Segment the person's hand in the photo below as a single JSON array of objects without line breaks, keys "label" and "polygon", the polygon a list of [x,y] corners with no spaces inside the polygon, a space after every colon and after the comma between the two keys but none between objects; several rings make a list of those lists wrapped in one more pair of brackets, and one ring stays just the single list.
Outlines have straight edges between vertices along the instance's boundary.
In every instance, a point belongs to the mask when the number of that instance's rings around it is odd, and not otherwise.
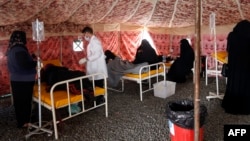
[{"label": "person's hand", "polygon": [[41,60],[40,65],[42,69],[44,66]]},{"label": "person's hand", "polygon": [[39,56],[40,54],[39,55],[39,50],[37,50],[33,53],[35,56]]},{"label": "person's hand", "polygon": [[80,59],[78,63],[81,65],[87,62],[87,59],[85,58],[81,58],[83,59]]},{"label": "person's hand", "polygon": [[176,60],[178,57],[179,56],[171,56],[172,60]]}]

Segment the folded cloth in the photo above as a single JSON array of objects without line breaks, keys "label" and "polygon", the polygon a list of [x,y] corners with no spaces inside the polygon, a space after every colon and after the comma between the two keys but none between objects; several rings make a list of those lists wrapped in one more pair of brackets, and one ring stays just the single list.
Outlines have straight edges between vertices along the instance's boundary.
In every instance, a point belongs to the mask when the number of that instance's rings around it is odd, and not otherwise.
[{"label": "folded cloth", "polygon": [[70,105],[71,113],[71,114],[75,114],[80,112],[81,110],[81,108],[76,104],[72,104]]},{"label": "folded cloth", "polygon": [[69,84],[69,87],[70,93],[75,94],[81,94],[81,91],[76,89],[75,85],[73,84]]}]

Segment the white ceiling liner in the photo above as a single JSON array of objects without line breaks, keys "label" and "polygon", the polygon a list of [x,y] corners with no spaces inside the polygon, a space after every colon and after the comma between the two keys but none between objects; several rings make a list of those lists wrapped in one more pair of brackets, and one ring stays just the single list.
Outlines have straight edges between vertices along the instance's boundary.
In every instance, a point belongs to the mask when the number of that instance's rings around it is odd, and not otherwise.
[{"label": "white ceiling liner", "polygon": [[[31,23],[37,19],[44,22],[46,31],[52,34],[55,33],[66,34],[75,32],[79,32],[84,25],[91,25],[98,30],[121,30],[140,29],[145,26],[155,31],[172,33],[175,34],[186,34],[194,31],[195,17],[195,0],[0,0],[0,31],[4,31],[4,32],[18,28],[26,29],[30,29]],[[202,28],[203,32],[210,31],[208,30],[209,22],[209,16],[213,11],[216,15],[216,24],[219,30],[227,32],[239,21],[245,19],[250,19],[250,2],[247,0],[202,0]]]}]

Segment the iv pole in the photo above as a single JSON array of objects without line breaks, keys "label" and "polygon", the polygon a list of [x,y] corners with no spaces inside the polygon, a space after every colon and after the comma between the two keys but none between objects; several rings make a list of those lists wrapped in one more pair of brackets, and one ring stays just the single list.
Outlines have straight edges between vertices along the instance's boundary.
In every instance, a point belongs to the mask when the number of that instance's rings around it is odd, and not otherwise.
[{"label": "iv pole", "polygon": [[37,52],[38,50],[37,57],[37,73],[38,79],[37,77],[38,85],[38,95],[39,99],[38,106],[39,122],[38,124],[40,125],[30,124],[29,130],[30,128],[34,128],[36,129],[32,131],[25,135],[25,137],[26,139],[30,137],[31,135],[44,133],[48,133],[48,135],[52,135],[52,131],[48,129],[44,128],[51,124],[50,122],[49,122],[42,126],[42,122],[41,105],[41,81],[40,74],[41,68],[40,51],[39,43],[43,40],[44,40],[43,27],[43,22],[39,22],[38,19],[34,22],[32,22],[33,38],[34,41],[37,41]]},{"label": "iv pole", "polygon": [[206,97],[208,101],[209,100],[213,98],[216,98],[223,99],[224,95],[219,93],[219,79],[220,71],[218,69],[217,51],[216,36],[216,28],[215,21],[216,17],[215,13],[211,13],[210,18],[210,30],[211,30],[210,32],[213,37],[214,43],[214,52],[215,58],[214,56],[213,61],[215,65],[215,70],[214,72],[216,80],[216,93],[212,92],[209,92],[209,96]]}]

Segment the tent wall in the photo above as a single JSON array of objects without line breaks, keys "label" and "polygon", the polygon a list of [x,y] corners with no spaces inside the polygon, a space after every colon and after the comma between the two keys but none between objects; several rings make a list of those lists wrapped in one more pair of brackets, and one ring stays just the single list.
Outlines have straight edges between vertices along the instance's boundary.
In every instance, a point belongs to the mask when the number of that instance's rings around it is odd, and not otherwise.
[{"label": "tent wall", "polygon": [[[85,56],[85,52],[74,52],[72,45],[74,40],[79,38],[76,36],[71,36],[54,36],[46,37],[45,40],[40,43],[41,59],[44,60],[57,59],[61,59],[63,65],[71,69],[84,71],[85,70],[84,66],[80,66],[78,63],[79,59]],[[101,32],[99,31],[95,33],[97,37],[101,40],[103,44],[104,50],[110,50],[124,59],[132,61],[134,59],[137,47],[139,46],[143,35],[142,34],[143,32],[139,30],[133,31],[115,31]],[[159,32],[149,32],[149,34],[152,39],[158,53],[166,55],[171,54],[177,56],[180,50],[179,45],[179,41],[183,38],[190,37],[193,44],[194,42],[193,35],[177,35],[163,34]],[[8,40],[0,40],[0,68],[1,66],[0,75],[0,95],[10,93],[9,78],[7,67],[7,61],[5,56],[8,46]],[[208,55],[212,53],[213,49],[213,43],[210,34],[204,34],[202,38],[202,44],[201,55]],[[226,42],[227,34],[218,34],[217,37],[218,42],[219,50],[226,50]],[[37,50],[37,43],[30,38],[28,38],[27,46],[30,52],[31,53]],[[83,45],[86,46],[86,41]],[[170,52],[172,48],[172,52]]]}]

